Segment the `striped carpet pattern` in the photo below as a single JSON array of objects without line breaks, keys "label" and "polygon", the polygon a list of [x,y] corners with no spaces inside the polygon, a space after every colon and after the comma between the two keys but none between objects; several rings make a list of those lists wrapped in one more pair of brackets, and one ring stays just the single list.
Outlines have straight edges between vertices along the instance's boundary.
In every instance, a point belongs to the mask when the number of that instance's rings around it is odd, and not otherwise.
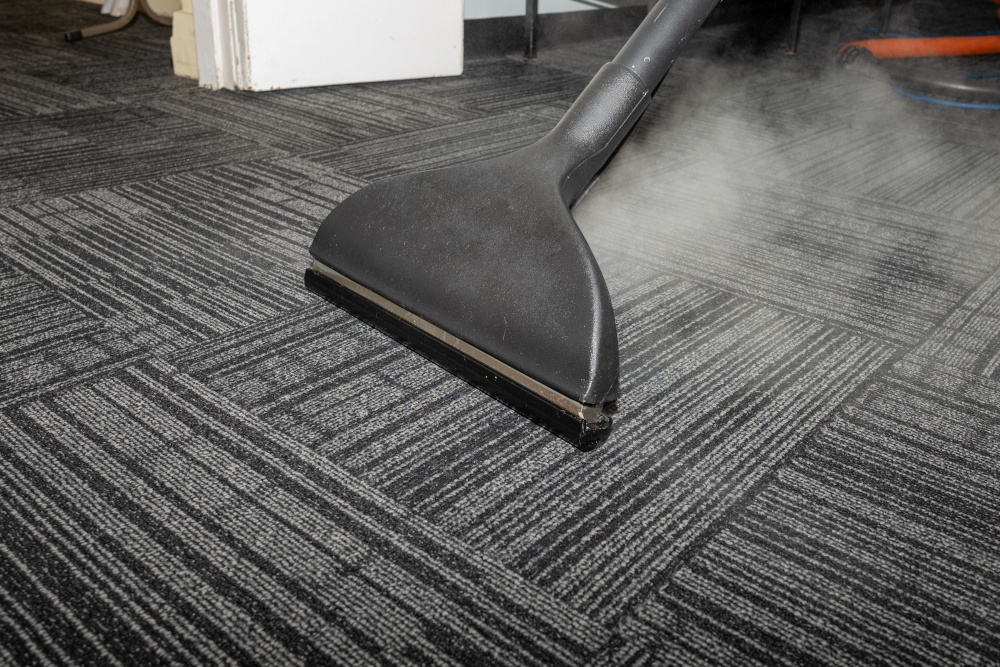
[{"label": "striped carpet pattern", "polygon": [[1000,623],[995,612],[1000,606],[1000,537],[995,529],[1000,517],[1000,383],[915,357],[899,363],[815,435],[735,521],[725,527],[650,600],[624,622],[614,650],[601,658],[611,663],[718,664],[994,664],[1000,660]]},{"label": "striped carpet pattern", "polygon": [[[16,268],[59,290],[54,297],[68,301],[75,311],[99,323],[104,336],[124,350],[165,350],[195,343],[313,301],[301,288],[301,270],[317,217],[366,181],[334,174],[318,165],[291,159],[228,166],[8,207],[0,210],[1,238]],[[26,317],[15,302],[0,303],[0,312]]]},{"label": "striped carpet pattern", "polygon": [[607,631],[480,553],[455,540],[287,436],[275,433],[243,410],[185,378],[164,363],[139,363],[6,410],[0,418],[4,430],[2,519],[6,538],[0,548],[4,603],[0,626],[6,653],[16,661],[159,663],[258,662],[277,664],[338,661],[428,662],[446,655],[463,664],[575,664],[600,645]]},{"label": "striped carpet pattern", "polygon": [[936,359],[952,367],[1000,381],[1000,272],[996,272],[983,281],[937,329],[920,349],[922,354]]},{"label": "striped carpet pattern", "polygon": [[[535,437],[522,419],[481,396],[468,396],[461,383],[373,331],[358,335],[347,315],[320,307],[185,350],[170,359],[181,370],[337,461],[343,467],[474,546],[493,555],[596,618],[609,619],[648,588],[658,569],[672,562],[701,531],[745,493],[865,377],[875,372],[893,353],[892,347],[677,277],[631,269],[628,262],[604,262],[615,293],[623,363],[622,387],[629,400],[620,407],[618,438],[586,458],[559,446],[552,437]],[[344,406],[331,418],[331,405]]]},{"label": "striped carpet pattern", "polygon": [[[472,113],[435,99],[414,99],[404,93],[386,90],[384,86],[352,86],[346,90],[334,87],[293,90],[280,97],[260,96],[244,99],[240,96],[205,96],[201,91],[187,89],[183,94],[149,101],[150,106],[195,124],[202,124],[220,131],[254,137],[255,141],[297,154],[321,145],[326,148],[359,140],[429,127],[447,126],[473,117]],[[281,123],[275,123],[275,117],[281,117]]]},{"label": "striped carpet pattern", "polygon": [[103,335],[96,320],[55,291],[16,271],[0,267],[0,287],[4,296],[0,311],[0,352],[4,358],[3,373],[0,377],[0,400],[15,399],[40,386],[48,386],[62,379],[75,377],[88,371],[98,371],[108,362],[128,356],[133,350]]},{"label": "striped carpet pattern", "polygon": [[[762,179],[735,171],[726,175],[706,171],[696,164],[675,173],[634,178],[628,169],[607,174],[601,184],[616,190],[616,197],[595,197],[580,204],[575,215],[596,248],[615,247],[633,262],[667,269],[705,283],[898,345],[912,345],[920,341],[940,319],[996,265],[1000,236],[995,229],[864,199]],[[665,200],[672,204],[666,211],[661,205]]]},{"label": "striped carpet pattern", "polygon": [[[350,194],[379,178],[499,156],[533,142],[553,126],[621,40],[543,50],[535,63],[513,56],[469,60],[461,77],[245,94],[204,90],[171,74],[168,31],[141,17],[124,32],[66,45],[60,34],[98,21],[96,6],[69,0],[10,0],[0,5],[0,664],[401,664],[451,665],[828,664],[988,664],[1000,662],[1000,543],[1000,219],[995,212],[1000,154],[992,113],[933,108],[899,98],[879,82],[834,67],[832,53],[879,13],[871,2],[806,14],[800,53],[793,59],[740,24],[704,29],[677,63],[630,139],[573,211],[607,279],[619,329],[622,389],[614,434],[602,448],[585,454],[307,291],[301,279],[318,222]],[[916,30],[941,0],[899,0],[899,25]]]},{"label": "striped carpet pattern", "polygon": [[[510,111],[483,118],[358,142],[338,148],[313,150],[303,156],[308,160],[372,180],[419,170],[431,169],[498,157],[528,145],[545,135],[554,125],[551,119],[519,111]],[[399,151],[401,140],[407,146],[407,150]]]},{"label": "striped carpet pattern", "polygon": [[[56,195],[78,192],[135,180],[145,180],[198,168],[284,155],[279,151],[259,144],[249,139],[221,134],[206,126],[167,114],[145,105],[123,104],[98,107],[61,114],[15,119],[6,124],[12,131],[0,157],[0,195],[8,202],[28,202]],[[148,132],[150,126],[158,127],[158,132]],[[36,142],[36,131],[43,141]]]}]

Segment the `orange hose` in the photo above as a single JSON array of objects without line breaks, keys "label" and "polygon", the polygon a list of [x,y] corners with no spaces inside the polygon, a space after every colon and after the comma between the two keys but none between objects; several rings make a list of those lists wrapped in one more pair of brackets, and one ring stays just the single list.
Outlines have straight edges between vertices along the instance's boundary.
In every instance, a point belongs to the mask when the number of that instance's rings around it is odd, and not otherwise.
[{"label": "orange hose", "polygon": [[895,58],[973,55],[1000,53],[1000,35],[986,35],[982,36],[914,38],[894,38],[858,41],[847,44],[840,49],[840,54],[850,47],[860,47],[866,49],[877,58]]}]

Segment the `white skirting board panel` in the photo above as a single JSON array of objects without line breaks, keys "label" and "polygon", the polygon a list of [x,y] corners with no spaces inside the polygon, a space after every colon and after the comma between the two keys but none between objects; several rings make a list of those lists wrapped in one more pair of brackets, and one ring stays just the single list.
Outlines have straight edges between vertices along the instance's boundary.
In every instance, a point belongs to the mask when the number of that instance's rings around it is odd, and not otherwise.
[{"label": "white skirting board panel", "polygon": [[373,3],[354,0],[305,0],[294,3],[282,3],[271,0],[193,0],[200,84],[208,87],[263,91],[287,88],[456,75],[461,74],[463,62],[463,0],[382,0]]}]

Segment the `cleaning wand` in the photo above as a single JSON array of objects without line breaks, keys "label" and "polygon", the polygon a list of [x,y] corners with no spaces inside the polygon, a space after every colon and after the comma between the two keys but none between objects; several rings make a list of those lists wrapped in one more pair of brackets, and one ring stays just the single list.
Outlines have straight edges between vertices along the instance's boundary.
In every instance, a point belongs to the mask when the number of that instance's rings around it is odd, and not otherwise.
[{"label": "cleaning wand", "polygon": [[309,250],[315,262],[306,273],[306,284],[352,313],[583,449],[591,449],[608,438],[619,390],[619,355],[616,327],[610,296],[600,269],[569,208],[626,137],[684,46],[720,0],[659,0],[612,62],[604,65],[551,132],[532,145],[492,160],[383,179],[359,190],[336,207],[322,223]]}]

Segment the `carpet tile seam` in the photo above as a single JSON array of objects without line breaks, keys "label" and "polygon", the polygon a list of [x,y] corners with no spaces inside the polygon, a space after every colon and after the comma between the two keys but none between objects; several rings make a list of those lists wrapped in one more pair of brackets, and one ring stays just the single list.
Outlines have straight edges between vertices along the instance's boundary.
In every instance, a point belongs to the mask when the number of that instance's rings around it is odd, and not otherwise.
[{"label": "carpet tile seam", "polygon": [[[228,399],[205,387],[198,381],[185,374],[179,374],[185,378],[183,383],[189,392],[197,386],[198,393],[206,398],[210,397],[213,402],[229,403]],[[234,410],[229,414],[240,415],[253,428],[268,431],[274,431],[263,422],[259,422],[255,416],[242,410]],[[316,456],[306,450],[296,447],[305,461],[311,460],[316,462],[309,465],[321,464],[325,467],[329,466],[335,469],[340,469],[325,458]],[[154,358],[150,364],[160,372],[174,368]],[[280,438],[286,441],[289,446],[293,444],[289,437],[280,433]],[[456,544],[463,547],[470,553],[474,553],[460,541],[452,539]],[[352,475],[341,473],[347,478],[354,479],[356,483],[361,483]],[[420,517],[420,522],[431,526],[435,525]],[[396,513],[411,514],[405,510],[395,510]],[[498,566],[510,573],[519,576],[502,566]],[[363,484],[370,492],[379,493]],[[279,436],[279,431],[274,433]]]},{"label": "carpet tile seam", "polygon": [[[908,348],[898,347],[894,353],[879,366],[877,370],[856,387],[831,410],[826,418],[822,420],[792,448],[782,457],[782,461],[771,468],[755,485],[758,489],[749,491],[741,497],[745,502],[735,503],[715,523],[712,529],[704,531],[702,539],[692,542],[691,549],[686,549],[687,555],[676,559],[677,566],[670,569],[669,575],[666,571],[649,584],[652,591],[662,589],[686,563],[697,556],[698,551],[710,544],[716,535],[722,532],[742,514],[752,503],[754,499],[777,481],[778,473],[793,462],[809,448],[812,438],[823,431],[838,415],[844,407],[853,405],[873,387],[891,373],[898,362],[905,360],[926,341],[918,341]],[[640,608],[646,601],[640,601],[622,611],[613,621],[616,625],[625,615],[634,615],[634,610]],[[959,306],[960,302],[955,304],[951,312],[946,313],[939,319],[943,323]],[[975,292],[980,285],[969,291],[969,295]],[[992,276],[987,276],[980,284],[984,283]]]}]

